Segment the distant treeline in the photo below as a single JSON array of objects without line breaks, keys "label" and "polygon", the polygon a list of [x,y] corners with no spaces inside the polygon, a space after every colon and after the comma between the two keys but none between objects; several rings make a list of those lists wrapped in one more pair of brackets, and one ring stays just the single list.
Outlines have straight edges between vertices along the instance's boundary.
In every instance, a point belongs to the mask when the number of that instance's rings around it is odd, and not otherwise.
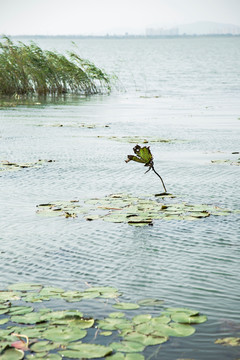
[{"label": "distant treeline", "polygon": [[140,39],[163,38],[180,38],[213,37],[240,37],[240,34],[234,34],[228,33],[230,34],[195,34],[189,35],[191,34],[165,35],[135,35],[131,34],[115,35],[107,35],[109,34],[103,35],[11,35],[11,38],[22,39],[46,39],[50,38],[71,39]]}]

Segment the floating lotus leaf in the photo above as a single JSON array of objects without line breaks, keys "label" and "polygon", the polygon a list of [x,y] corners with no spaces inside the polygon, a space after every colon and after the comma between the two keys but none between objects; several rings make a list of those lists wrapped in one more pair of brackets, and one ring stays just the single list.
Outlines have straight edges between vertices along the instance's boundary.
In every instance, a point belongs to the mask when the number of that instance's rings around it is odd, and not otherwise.
[{"label": "floating lotus leaf", "polygon": [[151,321],[151,315],[149,314],[139,314],[141,315],[137,315],[134,317],[132,319],[133,324],[140,324],[144,323],[149,322],[150,319]]},{"label": "floating lotus leaf", "polygon": [[3,318],[5,319],[0,319],[0,325],[2,325],[6,324],[9,320],[8,318]]},{"label": "floating lotus leaf", "polygon": [[108,316],[111,318],[121,318],[125,316],[126,315],[122,312],[112,312],[114,313],[110,313]]},{"label": "floating lotus leaf", "polygon": [[128,353],[129,352],[141,352],[144,350],[145,346],[142,344],[138,342],[128,341],[120,341],[122,342],[117,342],[111,343],[111,347],[116,351],[124,352]]},{"label": "floating lotus leaf", "polygon": [[118,352],[114,354],[106,357],[106,359],[111,360],[125,360],[125,355],[123,353],[119,352]]},{"label": "floating lotus leaf", "polygon": [[231,165],[240,166],[240,158],[236,161],[228,159],[224,160],[225,159],[219,160],[211,160],[212,163],[217,164],[227,164]]},{"label": "floating lotus leaf", "polygon": [[63,292],[64,294],[64,290],[60,288],[50,287],[44,287],[40,292],[39,294],[42,296],[47,296],[51,297],[62,294]]},{"label": "floating lotus leaf", "polygon": [[148,298],[147,299],[143,299],[138,301],[138,304],[141,306],[161,306],[164,302],[163,300]]},{"label": "floating lotus leaf", "polygon": [[219,344],[229,346],[240,346],[240,338],[236,337],[227,337],[225,338],[217,339],[215,342],[215,344]]},{"label": "floating lotus leaf", "polygon": [[99,296],[106,298],[114,298],[118,296],[118,289],[111,287],[92,287],[85,290],[84,295],[90,293],[99,293]]},{"label": "floating lotus leaf", "polygon": [[13,348],[9,348],[4,351],[4,352],[0,357],[1,360],[19,360],[23,359],[24,355],[24,352],[21,350],[20,350]]},{"label": "floating lotus leaf", "polygon": [[106,318],[106,319],[98,321],[98,326],[100,329],[107,330],[121,330],[127,328],[127,329],[131,328],[131,321],[125,318]]},{"label": "floating lotus leaf", "polygon": [[39,284],[31,283],[16,283],[8,286],[9,291],[10,290],[23,291],[32,291],[41,290],[43,286]]},{"label": "floating lotus leaf", "polygon": [[202,323],[206,321],[207,321],[207,317],[204,315],[199,316],[199,315],[190,316],[183,312],[178,312],[171,315],[171,319],[176,322],[186,324],[197,324]]},{"label": "floating lotus leaf", "polygon": [[42,315],[41,318],[42,321],[52,321],[62,319],[60,320],[74,319],[78,319],[83,317],[83,313],[76,310],[66,310],[64,311],[52,311]]},{"label": "floating lotus leaf", "polygon": [[123,136],[119,137],[115,136],[108,136],[106,137],[102,136],[98,136],[98,138],[105,138],[119,142],[130,143],[138,143],[142,144],[151,143],[170,143],[181,142],[184,140],[171,139],[167,139],[152,137],[144,137],[146,138],[139,136]]},{"label": "floating lotus leaf", "polygon": [[50,299],[50,297],[49,296],[45,296],[41,295],[38,293],[28,293],[30,294],[25,294],[27,295],[23,297],[25,298],[23,298],[25,302],[35,303],[45,301],[49,301]]},{"label": "floating lotus leaf", "polygon": [[34,324],[39,323],[43,321],[41,318],[41,314],[34,312],[30,312],[32,313],[28,313],[22,316],[18,315],[19,316],[12,316],[10,321],[22,324]]},{"label": "floating lotus leaf", "polygon": [[29,306],[11,306],[13,307],[9,308],[9,313],[11,316],[18,315],[25,315],[25,314],[33,312],[33,307]]},{"label": "floating lotus leaf", "polygon": [[144,360],[144,356],[142,354],[134,353],[128,353],[130,354],[126,354],[125,359],[126,360]]},{"label": "floating lotus leaf", "polygon": [[48,341],[40,341],[38,342],[37,342],[32,345],[31,344],[30,350],[34,352],[41,352],[50,351],[59,348],[60,345],[56,343],[52,343]]},{"label": "floating lotus leaf", "polygon": [[199,311],[193,309],[183,308],[167,308],[166,311],[166,313],[172,314],[179,313],[185,313],[185,314],[190,316],[194,316],[199,314]]},{"label": "floating lotus leaf", "polygon": [[0,171],[8,171],[19,170],[25,168],[33,168],[38,167],[44,164],[45,163],[50,163],[55,161],[53,160],[39,160],[35,162],[25,163],[19,163],[7,161],[1,161],[0,164]]},{"label": "floating lotus leaf", "polygon": [[0,315],[7,313],[8,313],[9,309],[7,308],[3,308],[5,309],[0,309]]},{"label": "floating lotus leaf", "polygon": [[139,308],[139,305],[135,303],[127,303],[123,302],[119,303],[121,302],[118,303],[113,305],[113,307],[121,310],[134,310]]},{"label": "floating lotus leaf", "polygon": [[99,345],[91,344],[71,344],[73,345],[68,345],[67,350],[59,351],[59,354],[62,356],[77,359],[86,358],[84,359],[99,358],[104,357],[108,355],[112,352],[112,348],[108,346]]},{"label": "floating lotus leaf", "polygon": [[[45,329],[46,328],[38,328],[35,326],[33,327],[16,327],[12,330],[13,332],[27,336],[29,338],[33,339],[37,338],[41,338],[42,334]],[[45,327],[47,326],[46,324]]]},{"label": "floating lotus leaf", "polygon": [[21,294],[17,292],[11,291],[1,291],[0,294],[0,304],[1,302],[3,303],[9,301],[11,301],[20,300],[21,296]]},{"label": "floating lotus leaf", "polygon": [[100,334],[100,335],[105,336],[111,336],[112,335],[112,331],[102,331]]},{"label": "floating lotus leaf", "polygon": [[75,327],[73,329],[72,327],[68,328],[63,326],[55,326],[57,327],[52,327],[44,331],[41,337],[52,341],[62,343],[60,342],[67,343],[73,341],[79,340],[83,338],[87,335],[87,331],[85,330],[79,329]]},{"label": "floating lotus leaf", "polygon": [[168,339],[168,337],[164,336],[156,336],[146,335],[136,332],[131,332],[133,333],[128,333],[128,334],[124,336],[124,340],[128,341],[137,342],[138,342],[145,346],[156,345],[161,344],[167,341]]}]

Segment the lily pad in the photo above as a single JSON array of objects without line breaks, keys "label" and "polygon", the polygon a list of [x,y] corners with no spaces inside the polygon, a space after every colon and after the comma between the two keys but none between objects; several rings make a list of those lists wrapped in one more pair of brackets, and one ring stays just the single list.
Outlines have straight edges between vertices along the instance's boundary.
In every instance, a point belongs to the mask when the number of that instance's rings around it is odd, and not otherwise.
[{"label": "lily pad", "polygon": [[225,338],[217,339],[215,342],[215,344],[219,344],[229,346],[240,346],[240,338],[236,337],[227,337]]},{"label": "lily pad", "polygon": [[145,307],[149,306],[153,307],[158,306],[160,306],[165,302],[162,300],[150,298],[146,298],[146,299],[139,300],[138,303],[141,306],[147,306]]},{"label": "lily pad", "polygon": [[24,355],[24,352],[21,350],[20,350],[13,348],[8,348],[10,349],[6,349],[2,355],[0,357],[1,360],[19,360],[23,359]]},{"label": "lily pad", "polygon": [[30,350],[34,352],[41,352],[50,351],[59,348],[60,345],[55,343],[52,343],[48,341],[39,341],[31,345]]},{"label": "lily pad", "polygon": [[21,291],[33,291],[40,290],[44,287],[40,284],[30,283],[16,283],[8,286],[9,291],[10,290]]},{"label": "lily pad", "polygon": [[74,328],[70,328],[63,326],[53,326],[44,331],[42,335],[43,338],[50,340],[54,342],[60,342],[67,343],[73,341],[79,340],[83,338],[87,335],[87,331],[85,330],[79,329],[75,327]]},{"label": "lily pad", "polygon": [[204,322],[207,321],[207,317],[204,315],[198,315],[190,316],[185,313],[178,312],[171,315],[171,319],[176,322],[184,324],[199,324]]},{"label": "lily pad", "polygon": [[128,303],[124,302],[120,302],[118,303],[113,305],[113,307],[121,310],[134,310],[139,308],[139,305],[135,303]]},{"label": "lily pad", "polygon": [[144,349],[145,347],[146,346],[138,342],[132,341],[120,341],[122,342],[117,342],[111,343],[111,348],[112,346],[113,350],[127,353],[130,352],[142,352]]},{"label": "lily pad", "polygon": [[81,343],[83,344],[74,344],[67,346],[67,350],[59,351],[59,354],[62,356],[77,359],[86,358],[84,359],[99,358],[104,357],[108,355],[112,352],[112,347],[100,345],[90,344],[85,344]]}]

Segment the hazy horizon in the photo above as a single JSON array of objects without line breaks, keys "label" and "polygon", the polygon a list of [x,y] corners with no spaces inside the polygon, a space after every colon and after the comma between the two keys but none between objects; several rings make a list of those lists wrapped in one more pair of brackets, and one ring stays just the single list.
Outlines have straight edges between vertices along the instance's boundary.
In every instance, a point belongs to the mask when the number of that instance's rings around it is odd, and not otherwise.
[{"label": "hazy horizon", "polygon": [[127,32],[131,34],[143,34],[146,28],[153,27],[159,27],[168,28],[196,22],[212,22],[240,26],[240,0],[235,0],[197,0],[122,0],[122,2],[106,0],[99,1],[93,0],[87,3],[82,0],[68,0],[68,2],[60,0],[43,0],[40,2],[36,0],[23,0],[20,2],[17,0],[0,0],[1,7],[0,20],[0,34],[17,35],[88,35],[123,34]]}]

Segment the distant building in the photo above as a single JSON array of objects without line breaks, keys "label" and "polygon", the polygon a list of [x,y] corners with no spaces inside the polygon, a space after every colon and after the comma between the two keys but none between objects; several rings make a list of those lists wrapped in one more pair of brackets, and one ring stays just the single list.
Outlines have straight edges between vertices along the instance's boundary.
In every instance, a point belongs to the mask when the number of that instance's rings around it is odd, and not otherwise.
[{"label": "distant building", "polygon": [[179,34],[179,32],[178,28],[172,28],[168,29],[160,28],[147,28],[146,31],[146,36],[175,36]]}]

